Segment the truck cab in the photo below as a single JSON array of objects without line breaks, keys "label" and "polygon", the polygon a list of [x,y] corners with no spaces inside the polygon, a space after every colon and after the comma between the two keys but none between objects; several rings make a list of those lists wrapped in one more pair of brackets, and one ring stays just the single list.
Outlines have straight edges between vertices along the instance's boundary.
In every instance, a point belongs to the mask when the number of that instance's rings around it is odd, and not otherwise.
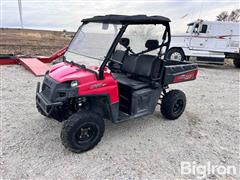
[{"label": "truck cab", "polygon": [[197,62],[224,64],[224,58],[230,58],[234,59],[234,63],[236,67],[240,67],[240,58],[239,51],[240,47],[239,42],[239,23],[231,22],[207,21],[202,20],[198,20],[187,24],[187,29],[185,33],[178,35],[173,35],[169,50],[167,53],[167,58],[181,61],[185,60],[189,60],[189,57],[194,57]]}]

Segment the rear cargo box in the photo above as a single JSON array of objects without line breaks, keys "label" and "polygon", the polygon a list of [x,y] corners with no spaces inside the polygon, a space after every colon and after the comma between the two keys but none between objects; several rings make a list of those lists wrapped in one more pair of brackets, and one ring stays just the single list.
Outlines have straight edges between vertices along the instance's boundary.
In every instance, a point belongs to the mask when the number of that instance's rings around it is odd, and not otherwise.
[{"label": "rear cargo box", "polygon": [[197,64],[185,62],[169,60],[164,62],[163,80],[163,84],[166,85],[181,82],[192,80],[196,79],[198,68]]}]

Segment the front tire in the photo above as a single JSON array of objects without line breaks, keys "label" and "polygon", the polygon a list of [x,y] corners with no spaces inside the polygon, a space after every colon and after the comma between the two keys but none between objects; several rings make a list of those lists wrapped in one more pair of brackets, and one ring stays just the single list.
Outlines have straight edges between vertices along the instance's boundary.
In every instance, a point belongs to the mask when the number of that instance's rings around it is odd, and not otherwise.
[{"label": "front tire", "polygon": [[71,151],[76,153],[80,153],[91,149],[97,145],[100,141],[103,135],[105,130],[105,126],[103,118],[98,114],[93,112],[87,111],[81,111],[76,113],[71,116],[65,121],[64,122],[61,133],[61,137],[62,143],[65,147]]},{"label": "front tire", "polygon": [[162,100],[161,107],[161,111],[164,117],[165,117],[170,120],[174,120],[181,116],[185,109],[186,105],[186,98],[185,93],[179,90],[172,90],[170,91],[164,95]]},{"label": "front tire", "polygon": [[240,59],[235,59],[233,60],[233,64],[234,64],[236,68],[240,68]]},{"label": "front tire", "polygon": [[166,54],[167,61],[168,60],[172,60],[181,61],[185,61],[186,59],[186,57],[183,51],[181,50],[183,49],[177,48],[173,48],[169,50]]}]

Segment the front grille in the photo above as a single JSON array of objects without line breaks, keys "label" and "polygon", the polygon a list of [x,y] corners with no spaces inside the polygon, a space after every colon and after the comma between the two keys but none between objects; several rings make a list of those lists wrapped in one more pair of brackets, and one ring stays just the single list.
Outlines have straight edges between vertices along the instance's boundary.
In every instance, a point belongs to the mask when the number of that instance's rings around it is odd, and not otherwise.
[{"label": "front grille", "polygon": [[42,90],[42,94],[48,98],[50,98],[51,92],[51,90],[49,86],[45,84],[43,84]]},{"label": "front grille", "polygon": [[46,75],[43,82],[42,87],[42,95],[49,100],[53,100],[55,97],[54,98],[55,94],[55,91],[58,83],[53,79],[50,76]]},{"label": "front grille", "polygon": [[44,78],[42,86],[41,93],[45,99],[46,99],[51,102],[55,102],[60,100],[61,99],[65,98],[67,92],[64,92],[64,90],[68,91],[70,87],[70,83],[68,82],[58,82],[52,78],[48,75],[47,74]]}]

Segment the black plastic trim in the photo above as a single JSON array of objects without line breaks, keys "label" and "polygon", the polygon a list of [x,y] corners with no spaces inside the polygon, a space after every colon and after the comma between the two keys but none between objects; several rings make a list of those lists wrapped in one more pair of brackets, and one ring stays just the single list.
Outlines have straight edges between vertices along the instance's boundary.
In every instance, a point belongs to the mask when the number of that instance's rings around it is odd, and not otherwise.
[{"label": "black plastic trim", "polygon": [[111,104],[109,95],[107,94],[99,94],[91,95],[85,94],[87,95],[81,95],[77,97],[106,97],[107,99],[107,107],[108,115],[109,119],[113,122],[116,122],[118,118],[119,108],[119,102],[113,103]]}]

